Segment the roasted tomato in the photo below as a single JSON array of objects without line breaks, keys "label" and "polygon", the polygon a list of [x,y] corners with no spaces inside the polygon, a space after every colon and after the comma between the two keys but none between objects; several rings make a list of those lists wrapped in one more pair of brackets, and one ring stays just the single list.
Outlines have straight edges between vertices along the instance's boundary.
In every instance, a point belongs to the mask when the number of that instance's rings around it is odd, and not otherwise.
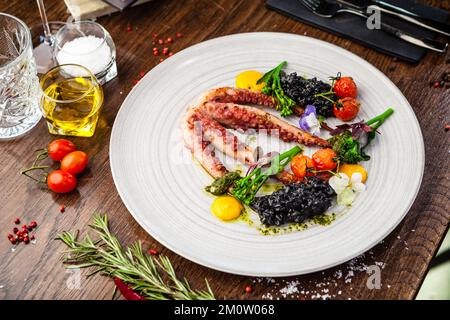
[{"label": "roasted tomato", "polygon": [[68,154],[76,150],[76,146],[70,141],[65,139],[59,139],[51,142],[49,144],[47,148],[48,154],[54,161],[60,161]]},{"label": "roasted tomato", "polygon": [[307,175],[309,176],[313,174],[308,172],[308,169],[315,169],[315,167],[313,161],[310,157],[306,156],[299,154],[301,155],[296,155],[291,161],[290,165],[292,171],[297,178],[302,179]]},{"label": "roasted tomato", "polygon": [[75,176],[68,172],[61,170],[55,170],[50,173],[47,177],[47,184],[49,188],[53,191],[57,193],[67,193],[72,191],[76,188],[77,184],[77,180]]},{"label": "roasted tomato", "polygon": [[86,153],[82,151],[75,151],[68,154],[62,159],[61,164],[61,168],[64,172],[65,171],[74,175],[76,175],[82,172],[86,167],[88,163],[88,157]]},{"label": "roasted tomato", "polygon": [[336,117],[337,118],[344,121],[349,121],[354,119],[357,115],[360,109],[360,104],[356,99],[348,97],[349,98],[344,98],[339,100],[338,102],[334,104],[333,108],[333,112]]},{"label": "roasted tomato", "polygon": [[312,160],[317,170],[333,170],[336,168],[337,164],[337,156],[335,152],[330,148],[327,148],[316,151],[312,156]]},{"label": "roasted tomato", "polygon": [[355,98],[357,97],[358,93],[357,87],[354,81],[351,77],[341,77],[336,80],[334,84],[333,89],[336,95],[340,98],[344,98],[348,97]]}]

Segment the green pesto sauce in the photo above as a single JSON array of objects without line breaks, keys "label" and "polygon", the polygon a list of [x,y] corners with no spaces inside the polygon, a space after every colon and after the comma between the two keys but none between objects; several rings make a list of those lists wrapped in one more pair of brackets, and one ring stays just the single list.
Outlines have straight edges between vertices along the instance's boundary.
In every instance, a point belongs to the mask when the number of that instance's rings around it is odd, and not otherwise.
[{"label": "green pesto sauce", "polygon": [[240,216],[236,219],[233,221],[240,221],[245,223],[251,226],[255,223],[254,222],[250,217],[248,210],[245,207],[242,211]]},{"label": "green pesto sauce", "polygon": [[[336,218],[336,213],[330,214],[322,214],[315,217],[305,222],[301,223],[294,223],[284,226],[279,227],[273,226],[268,227],[261,224],[255,227],[261,234],[266,236],[273,235],[285,234],[298,231],[303,231],[314,225],[326,226],[331,224]],[[250,216],[249,210],[244,209],[242,213],[238,218],[232,221],[238,221],[246,223],[252,227],[254,223]],[[250,208],[251,213],[252,212]]]},{"label": "green pesto sauce", "polygon": [[305,222],[301,223],[293,223],[285,226],[279,227],[274,226],[268,227],[262,225],[257,228],[263,235],[271,235],[284,234],[296,231],[303,231],[307,229],[313,225],[317,225],[326,226],[332,223],[336,218],[336,213],[330,214],[323,214],[316,216],[309,220]]}]

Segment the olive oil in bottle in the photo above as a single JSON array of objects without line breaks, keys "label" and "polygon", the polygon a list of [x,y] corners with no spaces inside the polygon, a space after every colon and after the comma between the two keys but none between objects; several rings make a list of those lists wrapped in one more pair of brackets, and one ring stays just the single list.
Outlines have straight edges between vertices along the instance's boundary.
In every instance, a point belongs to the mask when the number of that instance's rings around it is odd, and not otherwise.
[{"label": "olive oil in bottle", "polygon": [[43,88],[44,94],[41,99],[41,105],[44,115],[47,120],[50,133],[64,135],[89,137],[94,134],[103,100],[103,90],[94,77],[79,77],[59,78],[45,88]]}]

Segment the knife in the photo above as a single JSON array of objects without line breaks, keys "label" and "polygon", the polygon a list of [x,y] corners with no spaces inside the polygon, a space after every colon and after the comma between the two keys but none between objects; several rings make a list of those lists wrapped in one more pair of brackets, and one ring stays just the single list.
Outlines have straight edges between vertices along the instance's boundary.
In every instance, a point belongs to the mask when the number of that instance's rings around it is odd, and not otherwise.
[{"label": "knife", "polygon": [[381,0],[337,0],[337,2],[343,3],[363,11],[367,13],[367,9],[372,9],[379,10],[380,12],[392,15],[419,26],[446,36],[450,38],[450,24],[442,22],[439,22],[429,18],[426,18],[418,14],[405,9],[386,2]]}]

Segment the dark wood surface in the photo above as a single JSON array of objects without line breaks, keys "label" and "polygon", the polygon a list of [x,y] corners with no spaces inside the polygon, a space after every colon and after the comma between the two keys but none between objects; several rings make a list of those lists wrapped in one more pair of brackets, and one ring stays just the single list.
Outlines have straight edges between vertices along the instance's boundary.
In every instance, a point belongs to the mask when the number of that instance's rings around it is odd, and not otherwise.
[{"label": "dark wood surface", "polygon": [[[77,192],[69,195],[56,195],[39,187],[18,173],[20,169],[27,166],[34,158],[33,150],[41,148],[55,137],[49,136],[44,120],[29,134],[18,140],[0,143],[0,299],[112,299],[113,282],[105,277],[82,278],[80,289],[69,289],[66,282],[69,277],[59,260],[64,246],[53,239],[61,230],[85,230],[94,212],[108,213],[113,231],[125,245],[141,238],[147,247],[153,246],[170,257],[178,273],[187,276],[195,288],[204,288],[203,278],[207,278],[218,298],[256,299],[272,297],[283,298],[280,289],[286,286],[288,281],[298,281],[298,294],[286,298],[309,299],[317,292],[338,299],[410,299],[414,298],[448,227],[450,215],[449,190],[449,133],[443,129],[449,122],[450,90],[430,88],[429,82],[440,77],[444,71],[450,71],[449,56],[429,53],[418,66],[410,65],[351,42],[289,19],[266,9],[263,1],[225,0],[194,0],[188,1],[160,0],[127,10],[123,13],[100,18],[99,22],[111,33],[117,48],[119,76],[104,87],[106,100],[99,126],[94,137],[89,139],[74,139],[75,143],[91,156],[90,170],[82,177]],[[237,276],[215,271],[195,264],[165,249],[148,235],[134,220],[123,204],[115,188],[111,174],[108,153],[110,133],[118,109],[141,71],[146,73],[159,62],[151,53],[153,31],[165,37],[181,31],[185,36],[174,43],[172,47],[175,51],[214,37],[247,31],[275,31],[306,35],[336,44],[364,58],[382,71],[399,87],[411,104],[420,122],[426,148],[426,164],[423,183],[416,201],[404,220],[387,239],[353,264],[356,268],[348,264],[310,275],[271,280]],[[14,217],[21,217],[23,221],[35,220],[39,223],[36,245],[20,245],[13,253],[6,235],[13,226]],[[16,15],[30,25],[40,23],[35,1],[10,0],[0,2],[0,11]],[[370,290],[366,285],[368,275],[362,266],[376,263],[382,266],[382,288]],[[63,0],[46,0],[49,20],[65,20],[68,16]],[[450,9],[447,1],[428,1],[434,5]],[[244,288],[250,284],[254,290],[250,295],[244,294]],[[58,211],[61,203],[67,207],[65,214]],[[128,22],[133,30],[127,33]]]}]

